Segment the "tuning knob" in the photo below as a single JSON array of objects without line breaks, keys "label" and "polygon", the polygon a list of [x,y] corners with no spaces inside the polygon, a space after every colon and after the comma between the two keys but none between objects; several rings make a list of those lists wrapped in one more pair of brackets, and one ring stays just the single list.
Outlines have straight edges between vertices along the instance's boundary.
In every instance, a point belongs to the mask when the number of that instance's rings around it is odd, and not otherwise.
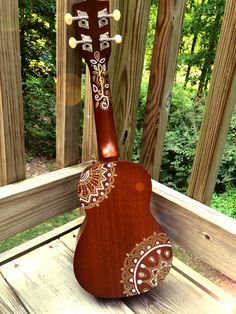
[{"label": "tuning knob", "polygon": [[122,36],[120,35],[115,35],[114,38],[110,38],[109,40],[111,41],[115,41],[116,44],[121,44],[122,42]]},{"label": "tuning knob", "polygon": [[72,36],[69,40],[69,46],[73,49],[74,49],[78,46],[77,45],[82,43],[82,41],[78,41],[73,37]]},{"label": "tuning knob", "polygon": [[64,18],[65,22],[67,25],[71,25],[73,22],[74,21],[79,20],[79,17],[73,17],[70,13],[66,13]]},{"label": "tuning knob", "polygon": [[115,9],[112,14],[108,14],[108,17],[113,17],[115,21],[119,21],[121,17],[121,14],[119,10],[117,9]]},{"label": "tuning knob", "polygon": [[[69,46],[73,49],[77,47],[77,45],[82,44],[82,45],[87,44],[91,44],[92,42],[92,40],[90,36],[85,35],[81,35],[82,37],[82,39],[81,40],[77,40],[73,37],[72,36],[69,40]],[[87,48],[88,50],[88,47],[84,47]]]}]

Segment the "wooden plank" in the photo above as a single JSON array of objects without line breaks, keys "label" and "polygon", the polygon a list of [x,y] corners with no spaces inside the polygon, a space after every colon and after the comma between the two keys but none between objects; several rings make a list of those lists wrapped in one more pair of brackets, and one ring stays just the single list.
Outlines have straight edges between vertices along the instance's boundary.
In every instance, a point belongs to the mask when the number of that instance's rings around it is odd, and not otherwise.
[{"label": "wooden plank", "polygon": [[[206,293],[173,269],[172,269],[169,274],[161,285],[147,293],[134,298],[128,298],[123,301],[137,314],[142,314],[146,313],[155,314],[163,313],[200,314],[221,314],[224,308],[224,305],[214,299]],[[234,312],[226,312],[230,314]]]},{"label": "wooden plank", "polygon": [[188,191],[189,196],[205,204],[210,204],[214,190],[223,151],[233,111],[236,101],[236,34],[235,30],[236,24],[236,8],[234,0],[228,0],[226,3],[225,14],[213,72],[213,75],[206,103],[206,109],[201,127],[200,136],[191,175]]},{"label": "wooden plank", "polygon": [[89,162],[83,164],[59,170],[4,187],[0,187],[0,240],[2,240],[17,233],[39,224],[53,217],[75,208],[79,207],[79,200],[77,194],[77,189],[79,174],[91,163]]},{"label": "wooden plank", "polygon": [[[66,234],[77,234],[78,230],[78,228],[84,220],[84,216],[83,216],[59,227],[54,229],[53,230],[35,238],[26,242],[21,245],[20,245],[0,254],[0,266],[29,252],[60,237],[61,237]],[[72,233],[75,229],[76,231]]]},{"label": "wooden plank", "polygon": [[76,164],[78,163],[80,156],[79,149],[80,127],[79,107],[81,98],[81,57],[79,48],[71,49],[68,44],[68,40],[72,36],[76,37],[74,26],[67,26],[64,21],[64,16],[67,12],[71,13],[72,4],[78,1],[74,0],[58,0],[57,3],[57,139],[56,143],[57,153],[57,162],[60,167],[64,167]]},{"label": "wooden plank", "polygon": [[18,1],[14,0],[12,1],[1,1],[0,4],[0,186],[21,180],[25,178],[24,147],[23,106],[21,83],[20,43],[19,32]]},{"label": "wooden plank", "polygon": [[[227,314],[228,313],[236,313],[236,299],[227,293],[207,279],[177,259],[175,257],[173,260],[173,269],[187,279],[191,286],[194,284],[197,291],[202,290],[201,294],[204,298],[209,299],[208,297],[209,296],[221,303],[220,304],[213,302],[219,310],[219,305],[221,309],[228,310]],[[78,230],[73,230],[75,231],[63,235],[60,239],[73,253],[75,250],[77,239]],[[152,306],[150,313],[169,313],[168,310],[170,310],[168,302],[166,304],[166,298],[159,303],[158,301],[158,308],[155,308],[155,312]],[[148,313],[147,308],[142,312],[142,306],[139,308],[135,308],[135,309],[131,306],[135,313]],[[189,308],[185,308],[184,304],[184,310],[187,313],[192,313]],[[207,303],[208,311],[210,310],[210,306],[206,300],[205,301],[203,301]],[[194,308],[192,302],[191,304],[187,304],[188,307],[193,307],[191,310]],[[162,297],[158,294],[156,302]],[[192,289],[187,293],[192,295]],[[174,277],[178,277],[174,271]],[[177,301],[181,304],[181,298]],[[172,285],[171,288],[174,289],[175,285]],[[172,302],[174,303],[174,293]],[[169,291],[169,287],[165,289]],[[212,301],[210,298],[210,305]],[[205,296],[206,293],[208,296]],[[129,302],[126,304],[129,305]],[[212,312],[205,312],[210,313]],[[162,287],[159,288],[162,289]]]},{"label": "wooden plank", "polygon": [[226,216],[200,203],[157,182],[153,181],[153,191],[151,207],[158,220],[172,240],[198,257],[231,278],[235,280],[236,276],[235,268],[236,262],[236,220]]},{"label": "wooden plank", "polygon": [[5,314],[16,314],[14,313],[21,314],[26,314],[29,312],[27,312],[22,304],[13,291],[4,279],[0,272],[0,313]]},{"label": "wooden plank", "polygon": [[144,128],[141,146],[140,162],[154,179],[158,180],[159,176],[163,149],[168,118],[176,69],[177,58],[181,34],[186,1],[164,0],[159,1],[157,26],[156,30],[152,60],[149,87],[147,99],[146,110],[144,120]]},{"label": "wooden plank", "polygon": [[[79,286],[74,276],[72,264],[72,252],[65,247],[61,242],[57,240],[49,244],[35,250],[22,257],[0,267],[2,273],[10,285],[14,286],[14,290],[18,297],[24,305],[29,313],[71,313],[112,313],[116,314],[123,313],[133,313],[121,300],[104,300],[98,299],[90,295]],[[38,296],[40,296],[40,303],[38,297]]]},{"label": "wooden plank", "polygon": [[149,0],[139,0],[141,1],[132,0],[126,1],[116,0],[111,2],[112,8],[119,8],[122,15],[120,22],[116,23],[116,27],[112,29],[123,36],[123,44],[114,46],[111,61],[111,82],[114,112],[118,140],[121,159],[131,159],[132,154],[137,112],[142,74],[146,39],[149,14],[151,1]]},{"label": "wooden plank", "polygon": [[90,82],[90,75],[88,67],[86,69],[86,84],[85,95],[84,116],[83,132],[82,149],[82,162],[84,162],[90,160],[98,160],[98,154],[97,141],[96,130],[94,112],[92,97],[92,94]]},{"label": "wooden plank", "polygon": [[200,288],[224,305],[228,305],[228,309],[232,309],[232,313],[236,312],[236,299],[227,293],[221,288],[213,283],[209,280],[189,267],[185,264],[176,258],[174,258],[173,261],[173,268],[182,275],[193,283]]}]

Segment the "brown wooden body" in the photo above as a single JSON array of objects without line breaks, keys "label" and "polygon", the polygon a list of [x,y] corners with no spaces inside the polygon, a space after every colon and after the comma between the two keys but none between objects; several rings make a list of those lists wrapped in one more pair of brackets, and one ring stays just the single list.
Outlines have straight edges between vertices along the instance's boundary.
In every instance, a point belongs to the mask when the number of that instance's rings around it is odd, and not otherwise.
[{"label": "brown wooden body", "polygon": [[[144,292],[150,289],[164,279],[169,271],[171,265],[172,255],[171,246],[167,237],[157,222],[152,215],[149,208],[151,193],[151,181],[149,176],[145,170],[139,165],[126,161],[118,161],[111,163],[105,163],[99,162],[86,169],[84,173],[90,171],[90,179],[87,175],[87,184],[84,180],[82,185],[86,186],[96,174],[100,166],[112,164],[113,170],[111,173],[110,192],[105,192],[104,199],[98,204],[93,197],[91,201],[95,200],[96,205],[91,208],[85,208],[86,214],[86,220],[82,229],[76,249],[74,260],[74,270],[77,280],[84,289],[96,296],[106,298],[116,298],[139,294]],[[132,262],[134,267],[140,260],[140,264],[137,270],[137,274],[135,278],[132,273]],[[145,269],[140,267],[145,264]],[[140,276],[141,271],[145,276]],[[160,246],[157,248],[157,240]],[[135,288],[135,280],[138,289]],[[95,169],[94,174],[91,173]]]},{"label": "brown wooden body", "polygon": [[106,298],[117,298],[139,294],[147,291],[155,286],[164,279],[171,267],[172,255],[171,245],[168,238],[152,215],[149,208],[151,193],[151,179],[145,170],[140,166],[127,161],[116,161],[118,157],[118,147],[112,109],[112,102],[107,68],[111,50],[110,31],[110,24],[107,15],[110,11],[108,1],[87,0],[73,6],[74,15],[79,17],[78,28],[78,39],[87,37],[87,43],[82,44],[82,53],[90,69],[91,85],[98,144],[98,150],[101,161],[87,168],[81,175],[78,189],[80,201],[86,213],[86,220],[81,229],[74,257],[74,270],[77,280],[84,289],[96,296]]}]

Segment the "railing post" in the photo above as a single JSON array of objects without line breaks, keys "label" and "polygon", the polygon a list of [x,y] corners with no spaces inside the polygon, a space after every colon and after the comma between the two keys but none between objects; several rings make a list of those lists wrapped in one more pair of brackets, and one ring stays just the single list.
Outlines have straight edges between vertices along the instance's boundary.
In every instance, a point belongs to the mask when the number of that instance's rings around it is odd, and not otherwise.
[{"label": "railing post", "polygon": [[150,77],[149,89],[148,93],[144,123],[144,130],[142,140],[140,162],[146,169],[153,178],[158,179],[159,177],[163,149],[170,105],[174,80],[176,71],[176,66],[179,46],[181,34],[186,1],[160,0],[159,4],[157,26],[155,38]]},{"label": "railing post", "polygon": [[0,1],[0,186],[15,182],[25,178],[24,148],[23,106],[22,96],[21,77],[20,46],[19,29],[18,2],[17,0],[12,0],[10,1]]},{"label": "railing post", "polygon": [[234,107],[236,103],[236,18],[236,8],[234,0],[228,0],[226,4],[224,18],[214,66],[213,75],[206,103],[206,108],[200,132],[200,135],[189,185],[188,192],[188,196],[208,205],[210,204],[214,190],[223,151]]},{"label": "railing post", "polygon": [[121,45],[114,45],[113,52],[111,59],[111,80],[114,114],[121,159],[131,159],[133,148],[133,144],[135,131],[137,111],[139,100],[140,87],[142,78],[145,48],[151,0],[128,0],[130,1],[113,0],[111,10],[118,8],[121,12],[122,16],[120,21],[117,23],[113,23],[113,35],[117,33],[122,35],[123,41]]},{"label": "railing post", "polygon": [[80,161],[84,162],[90,160],[98,160],[98,150],[97,143],[96,130],[94,112],[94,108],[93,104],[91,86],[90,79],[90,75],[88,67],[87,66],[86,75],[86,84],[85,97],[84,114],[83,129],[82,150],[82,160]]},{"label": "railing post", "polygon": [[81,98],[81,58],[79,48],[71,49],[68,44],[68,40],[72,36],[76,37],[75,30],[75,25],[67,26],[64,21],[64,16],[67,12],[72,13],[72,4],[78,1],[72,0],[58,0],[57,3],[57,128],[56,146],[57,154],[57,162],[60,167],[66,167],[78,163],[80,156],[79,148],[80,136],[80,127],[79,106]]}]

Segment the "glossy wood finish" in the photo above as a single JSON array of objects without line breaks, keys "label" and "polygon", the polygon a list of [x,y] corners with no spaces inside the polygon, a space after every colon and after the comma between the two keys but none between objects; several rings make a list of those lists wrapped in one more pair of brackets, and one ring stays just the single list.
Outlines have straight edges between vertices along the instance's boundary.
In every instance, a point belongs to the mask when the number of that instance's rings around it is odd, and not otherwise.
[{"label": "glossy wood finish", "polygon": [[[74,263],[74,270],[78,281],[85,290],[99,297],[114,298],[126,296],[124,289],[124,283],[121,283],[122,277],[122,272],[127,254],[132,255],[131,251],[149,237],[156,233],[160,235],[163,231],[152,215],[149,208],[151,193],[151,181],[149,176],[145,170],[139,165],[125,161],[116,161],[115,172],[114,186],[104,200],[96,207],[85,209],[86,213],[86,221],[83,226],[83,230],[79,238],[75,254]],[[170,262],[172,254],[171,248],[167,245],[160,248],[161,252],[160,261],[163,257],[164,262]],[[147,257],[143,262],[149,268],[147,260],[153,253],[148,253],[147,247],[144,247],[145,255],[147,252]],[[157,257],[155,267],[159,266],[159,261]],[[140,256],[132,256],[139,260]],[[166,272],[170,271],[167,265]],[[148,240],[146,245],[150,245]],[[95,165],[91,167],[97,167],[96,163]],[[146,279],[149,280],[148,274]]]},{"label": "glossy wood finish", "polygon": [[[90,72],[95,119],[97,133],[98,151],[101,159],[105,160],[108,158],[118,158],[118,147],[113,116],[112,103],[110,92],[110,85],[108,75],[108,62],[111,51],[111,42],[109,42],[108,47],[101,51],[100,41],[99,40],[101,35],[107,33],[110,38],[110,24],[108,18],[108,24],[100,28],[98,24],[98,12],[106,8],[109,14],[109,1],[89,1],[91,0],[74,5],[73,8],[73,16],[78,16],[77,10],[88,13],[89,19],[88,21],[89,25],[88,29],[77,26],[77,39],[80,40],[82,35],[89,36],[92,41],[91,45],[93,51],[89,51],[82,49],[82,54],[86,61]],[[105,97],[107,102],[106,107],[102,107]],[[96,96],[100,99],[97,105]],[[98,62],[103,59],[102,63]],[[97,65],[93,63],[97,61]]]},{"label": "glossy wood finish", "polygon": [[[98,144],[98,149],[101,161],[90,166],[81,174],[78,190],[81,203],[86,213],[86,220],[82,227],[75,253],[74,262],[74,270],[77,280],[84,289],[96,296],[104,298],[117,298],[139,294],[147,291],[160,283],[166,276],[170,270],[172,258],[172,249],[168,238],[152,215],[149,207],[151,195],[151,179],[147,172],[140,166],[126,161],[117,161],[118,151],[112,108],[112,102],[107,67],[111,51],[110,32],[110,23],[108,18],[102,19],[102,26],[97,16],[102,12],[109,12],[109,3],[105,1],[87,1],[73,6],[74,16],[83,14],[87,17],[78,23],[78,39],[87,37],[87,43],[82,44],[82,53],[90,70],[91,84]],[[101,39],[106,34],[107,40]]]}]

